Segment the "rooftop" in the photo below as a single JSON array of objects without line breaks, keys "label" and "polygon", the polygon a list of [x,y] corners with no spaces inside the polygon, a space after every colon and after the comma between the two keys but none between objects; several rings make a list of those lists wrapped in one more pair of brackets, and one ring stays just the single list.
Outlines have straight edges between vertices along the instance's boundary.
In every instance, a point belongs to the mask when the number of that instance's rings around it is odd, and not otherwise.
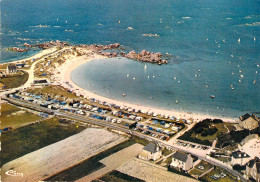
[{"label": "rooftop", "polygon": [[254,114],[250,115],[251,114],[247,113],[244,115],[239,117],[240,120],[243,121],[244,121],[251,117],[252,118],[257,121],[260,119]]},{"label": "rooftop", "polygon": [[176,151],[173,155],[172,157],[181,161],[186,162],[188,158],[188,154],[183,153],[178,151]]},{"label": "rooftop", "polygon": [[250,156],[249,155],[245,153],[240,151],[235,151],[237,152],[234,152],[230,155],[233,156],[235,158],[249,158]]},{"label": "rooftop", "polygon": [[159,151],[160,149],[160,147],[155,143],[150,143],[148,144],[142,149],[148,151],[152,153],[155,153]]}]

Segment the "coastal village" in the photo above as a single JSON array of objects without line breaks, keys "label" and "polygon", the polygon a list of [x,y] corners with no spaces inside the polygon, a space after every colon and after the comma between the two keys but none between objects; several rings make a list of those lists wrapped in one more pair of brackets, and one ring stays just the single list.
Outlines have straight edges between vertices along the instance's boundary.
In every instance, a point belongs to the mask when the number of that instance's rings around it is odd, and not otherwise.
[{"label": "coastal village", "polygon": [[[117,43],[106,45],[71,45],[65,42],[57,41],[53,41],[36,45],[43,51],[29,58],[0,65],[1,129],[2,181],[11,181],[110,181],[200,181],[220,182],[229,181],[260,181],[260,117],[255,113],[245,113],[238,118],[217,118],[205,115],[197,115],[192,113],[162,110],[143,106],[130,104],[106,98],[81,88],[72,81],[70,77],[71,71],[83,64],[96,59],[116,57],[124,57],[149,64],[167,64],[167,54],[155,53],[144,50],[140,52],[131,51],[126,53],[120,49],[121,45]],[[30,49],[33,45],[26,44],[24,50]],[[12,51],[18,51],[14,47]]]}]

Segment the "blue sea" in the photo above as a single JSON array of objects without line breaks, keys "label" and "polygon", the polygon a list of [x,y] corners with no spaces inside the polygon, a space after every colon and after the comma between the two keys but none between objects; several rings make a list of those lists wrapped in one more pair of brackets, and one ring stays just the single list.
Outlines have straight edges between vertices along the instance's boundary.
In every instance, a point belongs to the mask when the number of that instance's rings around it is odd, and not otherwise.
[{"label": "blue sea", "polygon": [[[260,0],[254,0],[168,0],[101,0],[97,1],[85,0],[46,0],[42,1],[28,0],[1,0],[1,63],[8,62],[35,54],[40,50],[35,50],[24,53],[5,52],[4,49],[13,46],[21,46],[26,42],[32,44],[54,40],[68,41],[73,44],[107,44],[117,42],[124,46],[125,51],[133,50],[140,51],[144,49],[155,52],[170,53],[172,57],[167,65],[160,66],[146,63],[147,70],[144,69],[145,63],[135,61],[122,58],[117,58],[92,61],[77,69],[72,74],[72,79],[80,86],[107,97],[123,101],[156,107],[222,116],[236,117],[247,112],[260,113],[260,56],[259,52],[260,36],[259,32],[260,24]],[[142,34],[158,34],[159,36],[146,36]],[[121,97],[124,92],[127,97]],[[214,99],[209,97],[215,95]],[[132,27],[131,31],[128,27]]]}]

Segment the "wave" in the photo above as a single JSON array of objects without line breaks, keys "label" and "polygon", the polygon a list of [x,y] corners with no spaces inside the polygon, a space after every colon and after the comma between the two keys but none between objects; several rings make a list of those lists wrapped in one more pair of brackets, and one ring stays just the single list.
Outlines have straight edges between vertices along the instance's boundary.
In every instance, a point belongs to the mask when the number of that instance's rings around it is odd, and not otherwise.
[{"label": "wave", "polygon": [[60,26],[52,26],[56,28],[62,27]]},{"label": "wave", "polygon": [[41,25],[31,26],[30,27],[45,28],[49,28],[51,26],[49,25],[43,25],[39,24]]},{"label": "wave", "polygon": [[74,30],[67,30],[67,29],[64,31],[69,32],[74,32]]},{"label": "wave", "polygon": [[252,22],[254,23],[249,23],[238,25],[241,26],[259,26],[260,24],[260,22]]},{"label": "wave", "polygon": [[149,37],[159,37],[159,35],[158,34],[154,34],[148,33],[150,34],[142,34],[142,36]]},{"label": "wave", "polygon": [[233,18],[228,17],[225,19],[229,20]]},{"label": "wave", "polygon": [[19,37],[16,39],[24,41],[28,41],[32,39],[26,38],[21,38]]},{"label": "wave", "polygon": [[243,18],[247,19],[256,18],[260,16],[260,15],[250,15]]}]

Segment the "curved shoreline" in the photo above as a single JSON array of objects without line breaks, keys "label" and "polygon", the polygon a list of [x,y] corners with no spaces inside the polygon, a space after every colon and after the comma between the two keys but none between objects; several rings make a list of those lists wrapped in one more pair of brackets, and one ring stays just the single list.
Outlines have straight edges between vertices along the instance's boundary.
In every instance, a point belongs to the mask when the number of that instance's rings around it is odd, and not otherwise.
[{"label": "curved shoreline", "polygon": [[208,118],[214,119],[216,118],[221,119],[226,122],[236,122],[236,118],[222,117],[217,116],[213,115],[205,115],[207,114],[189,112],[173,110],[169,110],[152,107],[147,106],[143,105],[133,104],[126,102],[120,101],[113,99],[108,98],[100,95],[98,95],[77,85],[77,84],[72,81],[71,76],[71,72],[75,69],[83,64],[87,63],[87,62],[99,59],[104,59],[108,57],[101,56],[92,52],[92,56],[90,57],[83,58],[83,57],[76,58],[71,60],[67,60],[59,69],[60,73],[58,77],[59,81],[58,83],[62,86],[68,89],[69,89],[77,94],[79,94],[89,98],[95,98],[95,99],[100,101],[104,101],[108,103],[115,104],[120,106],[124,106],[131,107],[131,108],[154,112],[158,114],[166,114],[170,116],[175,116],[176,118],[191,119],[191,118],[196,121],[199,121]]}]

